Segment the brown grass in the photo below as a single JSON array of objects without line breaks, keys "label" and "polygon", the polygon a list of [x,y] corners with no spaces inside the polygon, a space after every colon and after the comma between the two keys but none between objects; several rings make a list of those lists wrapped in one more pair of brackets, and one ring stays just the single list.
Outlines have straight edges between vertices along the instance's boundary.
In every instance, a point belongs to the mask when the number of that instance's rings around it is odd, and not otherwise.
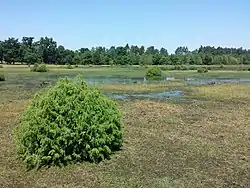
[{"label": "brown grass", "polygon": [[107,85],[103,85],[99,86],[100,89],[105,91],[120,92],[151,92],[159,90],[169,89],[175,87],[179,87],[183,86],[183,84],[179,82],[175,81],[171,81],[169,82],[158,83],[146,84],[128,84],[124,85],[120,84]]},{"label": "brown grass", "polygon": [[192,95],[199,96],[197,97],[208,99],[230,100],[240,100],[238,99],[245,100],[249,100],[250,98],[250,85],[236,84],[225,84],[221,85],[208,85],[204,86],[194,87],[191,88],[192,92]]},{"label": "brown grass", "polygon": [[75,187],[162,187],[188,187],[192,188],[199,187],[243,187],[245,188],[250,187],[250,118],[250,107],[248,103],[237,103],[237,100],[242,98],[235,98],[232,102],[220,100],[214,100],[205,101],[187,102],[178,103],[150,101],[146,100],[139,100],[127,102],[119,102],[120,107],[124,113],[125,141],[122,150],[114,154],[111,159],[97,164],[84,163],[72,165],[62,168],[53,167],[48,169],[42,169],[39,171],[26,171],[22,163],[16,157],[12,135],[13,128],[17,126],[20,115],[27,104],[27,101],[21,100],[0,104],[0,187],[51,187],[55,188],[64,187],[68,188]]}]

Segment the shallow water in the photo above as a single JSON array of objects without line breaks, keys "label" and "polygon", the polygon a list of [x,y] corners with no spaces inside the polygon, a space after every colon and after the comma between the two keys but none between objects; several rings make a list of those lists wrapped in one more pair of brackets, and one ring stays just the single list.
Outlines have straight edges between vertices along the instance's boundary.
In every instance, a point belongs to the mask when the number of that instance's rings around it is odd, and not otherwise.
[{"label": "shallow water", "polygon": [[175,99],[181,98],[183,94],[183,92],[179,90],[172,90],[170,91],[155,92],[145,93],[124,93],[118,94],[106,93],[106,95],[114,99],[121,100],[141,99]]},{"label": "shallow water", "polygon": [[[41,87],[45,87],[48,85],[41,86],[41,82],[46,82],[50,85],[54,85],[58,79],[58,78],[63,77],[67,77],[75,79],[77,74],[44,74],[22,75],[18,75],[14,74],[12,75],[8,75],[6,82],[0,82],[0,90],[11,89],[16,88],[23,89],[29,91],[38,91]],[[167,77],[162,80],[158,81],[149,81],[142,77],[135,77],[109,76],[90,76],[84,77],[83,74],[84,79],[91,85],[101,85],[124,84],[134,84],[151,83],[168,82],[175,79],[171,77]],[[183,92],[179,90],[173,90],[171,91],[161,91],[149,93],[126,93],[118,94],[106,93],[109,97],[119,100],[142,99],[173,99],[175,98],[179,100],[183,99]],[[214,83],[215,84],[226,84],[231,83],[246,84],[250,84],[250,78],[186,78],[184,81],[185,84],[201,85]]]}]

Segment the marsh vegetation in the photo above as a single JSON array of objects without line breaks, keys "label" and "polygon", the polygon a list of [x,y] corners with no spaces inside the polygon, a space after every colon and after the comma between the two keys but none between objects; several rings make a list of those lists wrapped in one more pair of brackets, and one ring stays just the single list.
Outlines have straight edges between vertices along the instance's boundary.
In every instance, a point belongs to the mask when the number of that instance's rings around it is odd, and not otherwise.
[{"label": "marsh vegetation", "polygon": [[[250,119],[250,98],[249,71],[220,71],[210,70],[206,73],[199,73],[195,70],[184,70],[162,71],[166,75],[162,80],[154,81],[143,80],[148,68],[142,67],[127,67],[97,68],[93,67],[68,69],[57,66],[47,66],[51,71],[42,73],[36,72],[31,72],[29,66],[18,67],[5,65],[2,71],[6,77],[6,81],[0,83],[0,187],[150,187],[249,187],[250,183],[250,157],[249,153]],[[76,163],[70,164],[63,167],[52,166],[48,168],[43,166],[40,170],[27,171],[25,164],[18,156],[16,149],[13,131],[22,124],[22,116],[25,112],[29,114],[29,121],[38,123],[42,121],[41,117],[49,118],[46,113],[52,113],[56,111],[39,111],[40,107],[57,106],[58,99],[67,95],[63,104],[73,104],[77,107],[74,113],[69,110],[63,125],[74,125],[74,118],[83,107],[87,109],[87,106],[81,105],[83,101],[76,97],[79,101],[75,104],[74,100],[68,96],[66,89],[59,92],[54,88],[61,88],[56,83],[60,77],[70,77],[74,82],[68,84],[72,93],[77,88],[75,76],[81,74],[91,87],[97,87],[104,98],[117,94],[144,95],[144,97],[132,97],[128,100],[107,99],[116,103],[117,111],[122,112],[123,132],[123,144],[120,150],[113,153],[110,159],[104,159],[97,163],[92,163],[87,160],[76,160]],[[105,111],[106,107],[96,111],[110,115],[115,122],[119,116],[113,117],[115,111]],[[50,91],[39,98],[34,98],[35,92]],[[40,86],[41,81],[51,83],[52,87]],[[55,129],[48,129],[45,135],[54,134],[49,131],[55,130],[55,134],[62,134]],[[98,118],[93,120],[92,125],[99,125]],[[217,78],[216,84],[212,85],[206,84]],[[171,97],[171,94],[176,91],[180,97]],[[151,97],[161,93],[165,93],[164,97]],[[247,82],[242,83],[233,81],[243,79]],[[62,105],[58,113],[65,113]],[[96,102],[89,94],[89,101]],[[228,83],[218,82],[226,78]],[[104,126],[108,125],[101,119]],[[73,143],[77,140],[70,139]],[[46,123],[43,128],[50,124]],[[75,138],[72,134],[70,138]]]}]

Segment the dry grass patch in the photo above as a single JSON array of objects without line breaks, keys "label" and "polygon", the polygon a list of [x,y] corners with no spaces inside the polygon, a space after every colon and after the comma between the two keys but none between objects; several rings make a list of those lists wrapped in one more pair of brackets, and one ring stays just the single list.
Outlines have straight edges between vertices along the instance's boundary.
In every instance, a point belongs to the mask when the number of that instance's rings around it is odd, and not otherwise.
[{"label": "dry grass patch", "polygon": [[[27,103],[21,100],[20,103],[3,104],[0,110],[7,109],[5,113],[0,114],[1,139],[0,170],[0,187],[105,187],[149,187],[147,188],[156,187],[188,187],[192,188],[209,187],[242,187],[247,188],[250,184],[250,169],[249,148],[250,142],[249,123],[250,108],[248,104],[239,103],[236,107],[235,103],[209,101],[205,102],[200,101],[175,104],[170,102],[139,100],[127,102],[119,102],[120,107],[124,112],[125,133],[124,136],[125,142],[121,151],[115,154],[111,160],[107,160],[99,164],[91,164],[87,163],[72,165],[62,168],[55,168],[43,169],[37,172],[34,171],[26,172],[20,161],[16,159],[11,136],[11,131],[18,120],[20,113]],[[2,120],[5,119],[4,124]]]},{"label": "dry grass patch", "polygon": [[192,96],[196,96],[200,98],[210,99],[227,100],[240,100],[238,99],[245,100],[250,100],[250,85],[238,84],[225,84],[221,85],[213,85],[205,86],[191,87],[192,95]]},{"label": "dry grass patch", "polygon": [[106,85],[99,86],[99,88],[105,91],[120,92],[129,92],[133,93],[138,92],[151,92],[159,90],[170,89],[170,88],[183,86],[183,84],[177,81],[172,81],[170,82],[150,84],[135,84],[125,85],[120,84]]}]

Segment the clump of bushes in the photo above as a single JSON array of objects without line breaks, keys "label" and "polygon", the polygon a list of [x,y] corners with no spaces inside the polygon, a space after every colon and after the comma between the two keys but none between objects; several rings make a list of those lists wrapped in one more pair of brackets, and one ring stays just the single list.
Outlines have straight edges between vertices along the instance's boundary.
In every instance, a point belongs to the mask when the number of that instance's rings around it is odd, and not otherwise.
[{"label": "clump of bushes", "polygon": [[0,65],[0,68],[3,68],[3,65]]},{"label": "clump of bushes", "polygon": [[34,168],[38,168],[44,166],[64,165],[75,162],[87,161],[98,162],[106,158],[110,158],[111,154],[122,146],[123,138],[123,131],[121,119],[121,114],[114,101],[106,97],[96,88],[87,84],[82,78],[78,77],[76,81],[66,78],[60,79],[55,86],[36,94],[31,103],[22,116],[20,126],[18,126],[15,133],[18,152],[29,169]]},{"label": "clump of bushes", "polygon": [[191,66],[190,65],[189,70],[197,70],[197,67],[193,66]]},{"label": "clump of bushes", "polygon": [[34,65],[31,69],[31,71],[36,72],[48,72],[49,70],[45,64],[36,64],[38,63],[34,64]]},{"label": "clump of bushes", "polygon": [[0,73],[0,81],[5,81],[5,75],[2,73]]},{"label": "clump of bushes", "polygon": [[174,65],[176,66],[171,66],[161,67],[161,70],[184,70],[182,71],[189,70],[190,69],[191,71],[190,67],[189,67],[182,65]]},{"label": "clump of bushes", "polygon": [[208,72],[208,68],[207,67],[204,67],[200,68],[196,71],[199,73],[207,73]]},{"label": "clump of bushes", "polygon": [[74,67],[72,65],[67,63],[66,65],[66,69],[73,69]]},{"label": "clump of bushes", "polygon": [[187,70],[189,69],[185,66],[181,65],[175,65],[174,68],[174,70]]},{"label": "clump of bushes", "polygon": [[146,76],[145,74],[146,79],[161,79],[163,75],[162,76],[162,72],[160,68],[158,67],[153,67],[149,69],[146,73]]}]

